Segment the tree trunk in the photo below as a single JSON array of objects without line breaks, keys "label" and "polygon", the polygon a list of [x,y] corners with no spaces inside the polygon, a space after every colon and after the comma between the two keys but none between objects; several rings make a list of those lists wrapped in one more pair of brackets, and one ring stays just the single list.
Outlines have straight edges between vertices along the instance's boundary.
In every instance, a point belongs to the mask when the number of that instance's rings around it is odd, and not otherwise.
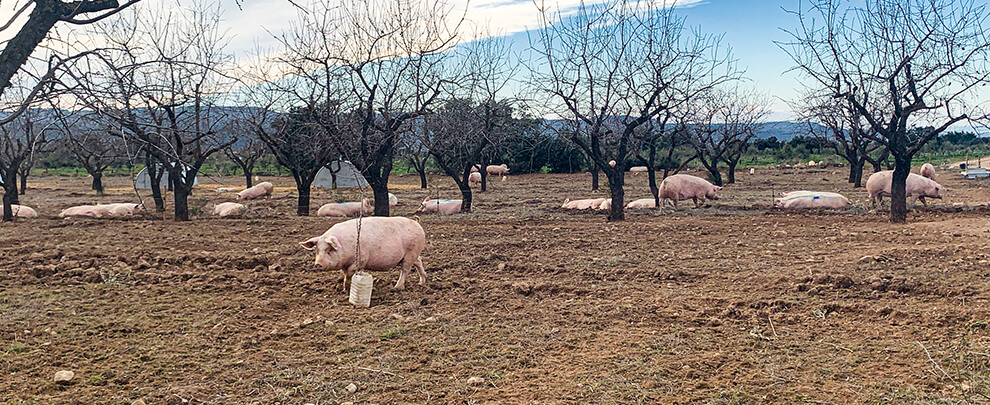
[{"label": "tree trunk", "polygon": [[472,200],[473,196],[469,181],[466,178],[465,180],[457,182],[462,196],[462,203],[460,213],[469,213],[471,209]]},{"label": "tree trunk", "polygon": [[591,189],[593,191],[599,190],[599,169],[597,165],[592,160],[591,165],[592,182]]},{"label": "tree trunk", "polygon": [[425,166],[423,169],[417,168],[418,173],[419,173],[421,185],[421,189],[427,189],[428,187],[427,182],[427,178],[425,170]]},{"label": "tree trunk", "polygon": [[374,215],[386,217],[390,216],[390,208],[388,198],[387,180],[383,181],[380,179],[369,179],[369,184],[373,192],[375,202],[374,207]]},{"label": "tree trunk", "polygon": [[242,167],[243,173],[244,171],[245,181],[246,187],[249,188],[253,186],[253,174],[252,169],[254,168],[250,168],[245,166],[246,167]]},{"label": "tree trunk", "polygon": [[30,169],[25,169],[27,170],[21,170],[19,175],[20,177],[20,188],[19,195],[24,195],[26,194],[27,184],[27,179]]},{"label": "tree trunk", "polygon": [[735,175],[736,167],[738,163],[738,160],[730,160],[727,164],[727,184],[735,184]]},{"label": "tree trunk", "polygon": [[487,170],[488,160],[482,159],[479,169],[479,172],[481,176],[481,187],[480,192],[486,192],[487,190],[488,175]]},{"label": "tree trunk", "polygon": [[862,180],[863,172],[865,164],[865,160],[863,158],[850,160],[850,169],[848,181],[855,186],[853,188],[858,188],[862,187]]},{"label": "tree trunk", "polygon": [[891,193],[890,221],[894,223],[902,223],[906,222],[907,215],[906,180],[911,170],[910,161],[910,157],[900,155],[895,157],[895,164],[892,178]]},{"label": "tree trunk", "polygon": [[297,182],[297,192],[298,196],[297,203],[297,216],[310,216],[311,192],[311,185],[312,181],[307,182],[303,181],[301,182]]},{"label": "tree trunk", "polygon": [[11,178],[9,181],[9,189],[5,189],[5,197],[9,196],[9,200],[11,204],[19,204],[19,196],[17,186],[17,170],[11,170],[10,173]]},{"label": "tree trunk", "polygon": [[92,179],[92,183],[91,188],[96,191],[99,196],[104,196],[104,188],[102,182],[102,177],[103,173],[101,171],[91,172]]},{"label": "tree trunk", "polygon": [[607,219],[610,221],[624,221],[624,176],[625,172],[621,166],[618,165],[614,168],[605,169],[609,182],[609,186],[612,202],[610,211]]},{"label": "tree trunk", "polygon": [[189,221],[188,200],[188,191],[185,186],[178,184],[174,184],[173,189],[174,205],[173,203],[174,211],[174,221]]},{"label": "tree trunk", "polygon": [[3,204],[2,211],[2,222],[8,222],[13,220],[13,213],[11,205],[16,203],[13,200],[17,194],[16,185],[4,186],[4,194],[2,200]]},{"label": "tree trunk", "polygon": [[655,202],[655,206],[658,210],[660,206],[659,191],[656,179],[656,173],[655,169],[656,165],[656,145],[655,140],[649,144],[648,178],[650,190]]}]

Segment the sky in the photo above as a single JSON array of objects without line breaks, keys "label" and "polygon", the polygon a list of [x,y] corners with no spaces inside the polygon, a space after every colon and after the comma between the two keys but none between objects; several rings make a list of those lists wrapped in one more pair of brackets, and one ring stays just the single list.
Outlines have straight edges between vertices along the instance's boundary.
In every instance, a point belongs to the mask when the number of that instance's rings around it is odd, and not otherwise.
[{"label": "sky", "polygon": [[[770,95],[773,100],[771,120],[791,118],[792,114],[786,101],[795,99],[800,86],[796,73],[783,73],[794,64],[790,59],[773,41],[787,40],[787,35],[779,27],[790,28],[797,24],[796,18],[786,13],[782,8],[794,9],[799,0],[770,1],[760,0],[677,0],[676,12],[685,16],[688,26],[699,27],[704,33],[719,34],[724,33],[724,43],[731,46],[740,66],[746,70],[751,86]],[[297,9],[288,0],[239,0],[221,0],[224,11],[223,24],[232,36],[228,50],[239,56],[246,56],[259,46],[263,49],[276,47],[271,33],[281,33],[297,16]],[[460,11],[467,5],[466,18],[475,22],[488,23],[491,31],[506,34],[511,38],[517,51],[524,51],[530,42],[526,31],[537,27],[539,13],[533,0],[470,0],[452,0],[451,6]],[[22,1],[0,3],[0,19],[6,22],[15,6],[22,5]],[[143,0],[148,5],[161,5],[167,7],[180,7],[190,0]],[[575,6],[580,0],[541,0],[552,6],[566,8]],[[10,36],[12,30],[0,33],[0,40]],[[304,5],[308,0],[297,0]]]}]

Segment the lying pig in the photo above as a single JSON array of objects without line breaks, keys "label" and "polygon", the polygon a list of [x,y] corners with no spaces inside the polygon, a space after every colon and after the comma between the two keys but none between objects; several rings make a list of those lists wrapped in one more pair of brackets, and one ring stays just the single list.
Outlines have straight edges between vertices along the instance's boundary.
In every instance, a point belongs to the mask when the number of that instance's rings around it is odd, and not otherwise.
[{"label": "lying pig", "polygon": [[629,172],[632,173],[644,172],[648,172],[648,170],[647,166],[632,166],[634,167],[630,167]]},{"label": "lying pig", "polygon": [[935,178],[935,170],[934,166],[929,163],[926,163],[921,166],[920,171],[920,175],[929,179],[934,180]]},{"label": "lying pig", "polygon": [[848,207],[848,199],[840,194],[828,192],[802,191],[795,191],[797,192],[783,193],[781,198],[774,199],[774,205],[781,208],[788,209],[815,208],[842,209]]},{"label": "lying pig", "polygon": [[251,187],[246,189],[238,193],[238,199],[249,200],[271,195],[274,189],[273,183],[267,182],[263,182]]},{"label": "lying pig", "polygon": [[123,217],[135,215],[144,210],[143,204],[127,203],[112,203],[110,204],[100,204],[101,207],[106,207],[110,214],[110,216],[117,217]]},{"label": "lying pig", "polygon": [[363,209],[365,214],[371,214],[373,211],[373,207],[369,199],[363,199],[362,202],[354,202],[332,203],[326,204],[320,207],[316,216],[326,217],[327,216],[340,216],[355,217],[361,215]]},{"label": "lying pig", "polygon": [[565,200],[561,208],[566,209],[575,209],[582,210],[592,208],[597,209],[605,200],[605,198],[596,198],[592,199],[584,199],[576,200],[572,201],[568,199]]},{"label": "lying pig", "polygon": [[612,199],[610,198],[606,198],[608,199],[603,200],[601,204],[597,207],[594,207],[594,209],[599,210],[610,210],[611,208]]},{"label": "lying pig", "polygon": [[480,173],[481,172],[473,172],[471,173],[470,173],[468,181],[469,181],[469,184],[478,183],[480,184],[482,181],[482,177]]},{"label": "lying pig", "polygon": [[11,206],[12,212],[14,217],[27,218],[34,218],[38,217],[38,213],[32,208],[27,206],[12,204]]},{"label": "lying pig", "polygon": [[428,197],[423,202],[418,212],[427,213],[437,213],[449,215],[461,212],[462,200],[443,199],[433,200]]},{"label": "lying pig", "polygon": [[[401,272],[394,289],[403,289],[406,278],[413,266],[418,270],[420,285],[426,285],[426,272],[420,256],[425,244],[425,232],[418,222],[404,217],[370,217],[359,219],[353,219],[335,224],[322,235],[300,243],[306,250],[316,250],[314,269],[342,270],[344,275],[344,291],[348,290],[351,277],[358,270],[365,269],[379,271],[388,270],[401,263]],[[359,222],[360,220],[360,254],[355,258]]]},{"label": "lying pig", "polygon": [[509,169],[505,163],[500,165],[490,165],[486,167],[486,170],[489,175],[507,176],[509,173]]},{"label": "lying pig", "polygon": [[716,186],[709,182],[698,177],[684,174],[676,174],[668,177],[663,180],[659,188],[659,194],[662,206],[667,200],[672,201],[674,208],[677,209],[677,202],[683,200],[692,199],[697,208],[701,206],[701,202],[706,199],[713,200],[717,200],[716,192],[722,189],[722,187]]},{"label": "lying pig", "polygon": [[[941,185],[930,179],[910,172],[906,180],[905,191],[908,198],[917,198],[923,205],[927,207],[926,198],[932,198],[941,199],[940,190],[945,189]],[[893,171],[889,170],[887,171],[881,171],[873,174],[867,179],[866,188],[870,195],[871,203],[874,207],[882,203],[882,198],[891,196],[891,187]]]},{"label": "lying pig", "polygon": [[638,209],[655,208],[657,207],[655,198],[644,198],[642,199],[638,199],[631,202],[627,204],[625,208],[630,209]]},{"label": "lying pig", "polygon": [[75,216],[97,218],[103,218],[113,216],[107,206],[95,205],[84,205],[82,206],[78,206],[67,208],[61,212],[60,211],[59,217],[71,217]]},{"label": "lying pig", "polygon": [[225,202],[216,205],[213,211],[213,215],[221,217],[221,218],[235,216],[239,216],[243,215],[246,211],[246,206],[242,204],[238,203],[230,202]]}]

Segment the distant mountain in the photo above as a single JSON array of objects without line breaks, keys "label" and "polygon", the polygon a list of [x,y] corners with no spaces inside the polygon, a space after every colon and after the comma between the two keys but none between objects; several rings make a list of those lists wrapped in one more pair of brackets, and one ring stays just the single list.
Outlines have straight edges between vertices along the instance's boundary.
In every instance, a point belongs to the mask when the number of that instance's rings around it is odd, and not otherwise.
[{"label": "distant mountain", "polygon": [[[806,122],[776,121],[765,123],[761,130],[756,135],[757,138],[764,139],[775,137],[781,142],[787,142],[797,136],[812,136],[811,130]],[[824,134],[824,127],[813,123],[815,132],[819,134]]]}]

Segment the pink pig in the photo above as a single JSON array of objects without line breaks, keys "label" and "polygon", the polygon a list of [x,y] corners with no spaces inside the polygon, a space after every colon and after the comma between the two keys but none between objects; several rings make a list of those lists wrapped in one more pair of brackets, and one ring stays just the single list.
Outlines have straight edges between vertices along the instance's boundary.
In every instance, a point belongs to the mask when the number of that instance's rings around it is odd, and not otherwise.
[{"label": "pink pig", "polygon": [[574,200],[572,201],[568,199],[565,200],[561,208],[566,209],[575,209],[582,210],[586,209],[593,208],[597,209],[605,200],[605,198],[595,198],[593,199],[586,199]]},{"label": "pink pig", "polygon": [[14,217],[27,218],[34,218],[38,217],[38,213],[32,208],[27,206],[12,204],[11,206]]},{"label": "pink pig", "polygon": [[935,178],[935,170],[934,166],[929,163],[926,163],[921,166],[920,171],[920,175],[929,179],[934,180]]},{"label": "pink pig", "polygon": [[124,217],[134,215],[144,210],[143,204],[127,203],[113,203],[109,204],[103,204],[99,206],[104,207],[109,211],[111,216],[118,217]]},{"label": "pink pig", "polygon": [[213,211],[213,214],[222,218],[226,217],[235,216],[239,216],[243,215],[246,211],[246,206],[242,204],[233,202],[225,202],[216,205]]},{"label": "pink pig", "polygon": [[68,208],[62,211],[59,215],[59,217],[68,217],[75,216],[97,218],[111,217],[112,215],[107,206],[93,205],[84,205],[82,206],[77,206]]},{"label": "pink pig", "polygon": [[438,213],[448,215],[459,213],[462,205],[462,200],[441,199],[435,200],[431,200],[428,196],[423,202],[418,212],[427,213]]},{"label": "pink pig", "polygon": [[[360,219],[353,219],[335,224],[322,235],[300,243],[307,250],[316,250],[314,269],[342,270],[344,274],[344,288],[347,292],[351,277],[358,270],[365,269],[379,271],[388,270],[401,263],[401,272],[394,289],[403,289],[405,280],[413,266],[418,270],[420,285],[426,285],[426,273],[421,258],[421,253],[425,245],[425,232],[418,222],[404,217],[369,217]],[[360,220],[360,254],[355,257],[359,222]]]},{"label": "pink pig", "polygon": [[683,200],[692,199],[697,207],[701,206],[699,200],[717,200],[716,192],[722,189],[722,187],[716,186],[709,182],[698,177],[684,174],[676,174],[668,177],[663,180],[659,188],[659,196],[663,205],[668,200],[672,201],[675,209],[677,209],[677,202]]},{"label": "pink pig", "polygon": [[322,217],[329,216],[344,216],[355,217],[360,215],[363,208],[365,214],[369,214],[373,212],[373,207],[371,203],[368,199],[363,199],[362,202],[329,203],[324,205],[319,208],[317,215]]},{"label": "pink pig", "polygon": [[238,199],[249,200],[271,195],[274,189],[273,183],[267,182],[263,182],[251,187],[246,189],[238,193]]},{"label": "pink pig", "polygon": [[479,183],[479,185],[482,181],[482,178],[480,172],[471,172],[469,176],[469,183]]},{"label": "pink pig", "polygon": [[[910,172],[906,180],[905,191],[908,198],[915,197],[927,208],[926,198],[932,198],[941,199],[940,190],[945,189],[941,185],[930,179]],[[889,170],[874,173],[868,179],[866,185],[867,190],[870,194],[871,202],[874,207],[881,203],[884,196],[890,197],[893,171]]]},{"label": "pink pig", "polygon": [[498,175],[505,176],[509,174],[509,169],[505,163],[500,165],[490,165],[486,167],[486,170],[489,175]]},{"label": "pink pig", "polygon": [[815,208],[842,209],[848,207],[848,199],[841,194],[828,192],[802,191],[794,191],[796,192],[783,193],[781,197],[774,200],[774,205],[781,208],[788,209]]},{"label": "pink pig", "polygon": [[631,202],[627,204],[625,208],[630,209],[656,208],[657,207],[655,198],[644,198],[642,199],[638,199]]}]

